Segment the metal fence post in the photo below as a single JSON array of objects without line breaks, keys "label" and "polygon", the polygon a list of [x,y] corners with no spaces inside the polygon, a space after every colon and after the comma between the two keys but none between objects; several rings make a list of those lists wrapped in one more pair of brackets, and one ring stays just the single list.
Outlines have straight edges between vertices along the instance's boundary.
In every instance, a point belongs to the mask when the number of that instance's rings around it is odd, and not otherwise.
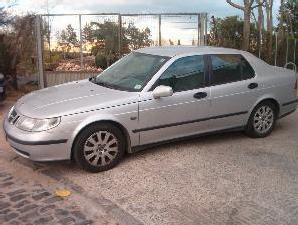
[{"label": "metal fence post", "polygon": [[261,58],[261,54],[262,44],[262,30],[260,30],[259,33],[259,38],[258,36],[259,42],[258,57]]},{"label": "metal fence post", "polygon": [[45,87],[44,75],[43,64],[43,60],[42,43],[41,26],[41,16],[37,15],[36,18],[36,33],[37,49],[37,53],[38,67],[38,71],[39,79],[38,77],[39,84],[39,88],[41,88],[41,89]]},{"label": "metal fence post", "polygon": [[161,16],[159,13],[158,18],[158,22],[159,36],[159,42],[158,43],[160,47],[162,43],[161,42]]},{"label": "metal fence post", "polygon": [[[296,65],[296,38],[294,41],[294,50],[293,61]],[[298,65],[297,64],[297,66],[298,66]]]},{"label": "metal fence post", "polygon": [[204,22],[203,18],[204,18],[203,14],[201,14],[200,27],[200,45],[204,45]]},{"label": "metal fence post", "polygon": [[197,30],[198,34],[197,39],[197,45],[200,46],[200,33],[201,25],[200,20],[201,22],[201,17],[199,13],[197,19],[198,19]]},{"label": "metal fence post", "polygon": [[286,47],[286,65],[288,62],[288,42],[289,38],[287,36]]},{"label": "metal fence post", "polygon": [[207,24],[208,26],[207,22],[208,18],[208,14],[206,12],[205,15],[205,25],[204,40],[204,45],[207,45]]},{"label": "metal fence post", "polygon": [[122,18],[120,13],[118,16],[118,46],[119,56],[121,56],[122,52],[121,46],[122,44],[121,45],[122,41]]},{"label": "metal fence post", "polygon": [[277,64],[277,57],[278,43],[278,35],[279,34],[275,33],[275,67]]},{"label": "metal fence post", "polygon": [[79,27],[80,43],[80,66],[82,70],[83,66],[83,51],[82,46],[83,42],[82,37],[82,32],[81,19],[81,15],[79,15]]}]

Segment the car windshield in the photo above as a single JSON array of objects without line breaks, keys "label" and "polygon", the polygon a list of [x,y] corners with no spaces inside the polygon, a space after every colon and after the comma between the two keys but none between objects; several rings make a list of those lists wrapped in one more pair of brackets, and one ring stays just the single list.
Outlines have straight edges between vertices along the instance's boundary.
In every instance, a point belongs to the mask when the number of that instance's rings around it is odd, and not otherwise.
[{"label": "car windshield", "polygon": [[165,63],[169,58],[161,56],[145,54],[141,53],[134,52],[124,57],[110,67],[105,70],[100,74],[92,79],[91,81],[99,85],[120,90],[135,91],[137,92],[142,90],[147,83],[152,77]]}]

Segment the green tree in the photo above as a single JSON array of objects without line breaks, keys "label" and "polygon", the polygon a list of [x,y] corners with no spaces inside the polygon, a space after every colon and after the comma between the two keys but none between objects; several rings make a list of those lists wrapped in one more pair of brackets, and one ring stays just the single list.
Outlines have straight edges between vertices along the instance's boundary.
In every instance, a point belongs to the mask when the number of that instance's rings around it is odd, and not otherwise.
[{"label": "green tree", "polygon": [[[72,24],[68,24],[65,30],[64,28],[60,33],[58,32],[57,34],[59,42],[60,47],[62,48],[64,54],[65,51],[68,52],[78,44],[79,42],[77,38],[77,35],[74,29],[71,25]],[[65,59],[65,54],[64,57]]]},{"label": "green tree", "polygon": [[[241,49],[243,45],[243,41],[244,37],[243,32],[244,21],[238,16],[231,16],[223,18],[217,18],[211,17],[210,26],[210,34],[208,40],[208,44],[211,45],[232,48]],[[258,32],[256,26],[252,23],[250,23],[250,45],[249,47],[250,51],[256,54],[257,52],[257,48]]]},{"label": "green tree", "polygon": [[[5,33],[1,33],[0,36],[0,73],[2,73],[5,75],[7,75],[9,69],[10,55],[8,49],[6,34]],[[8,13],[3,9],[5,8],[0,8],[0,28],[3,29],[3,27],[7,25],[11,22],[9,18]]]},{"label": "green tree", "polygon": [[[90,24],[86,24],[83,30],[83,38],[84,42],[92,42],[96,41],[97,45],[91,49],[93,55],[103,55],[106,59],[108,65],[109,65],[120,57],[120,55],[128,53],[132,49],[143,48],[141,47],[149,46],[152,42],[150,39],[150,35],[151,33],[149,28],[145,28],[143,31],[137,28],[131,23],[126,27],[121,27],[121,48],[119,45],[119,26],[116,22],[105,21],[104,23],[92,22]],[[96,57],[102,61],[103,61],[101,56]],[[121,50],[121,52],[118,51]]]},{"label": "green tree", "polygon": [[0,7],[0,27],[8,25],[11,23],[12,19],[9,14],[5,11],[3,7]]},{"label": "green tree", "polygon": [[[264,4],[264,0],[259,4],[254,5],[252,4],[256,1],[254,0],[243,0],[243,5],[242,5],[232,2],[232,0],[226,0],[227,3],[233,7],[242,11],[243,13],[243,36],[242,49],[248,51],[250,46],[251,26],[251,25],[250,21],[253,10],[259,6],[260,4]],[[270,0],[266,0],[268,1]]]},{"label": "green tree", "polygon": [[[119,37],[119,29],[118,24],[109,21],[105,21],[104,23],[91,22],[92,32],[92,37],[99,43],[104,42],[104,44],[100,50],[101,50],[103,54],[107,56],[110,55],[114,55],[118,53],[119,51],[119,41],[118,43]],[[123,37],[121,41],[123,45],[126,44],[126,41]],[[122,28],[122,32],[124,32],[124,28]]]},{"label": "green tree", "polygon": [[[298,65],[298,59],[297,55],[298,49],[298,45],[296,45],[296,49],[290,48],[295,46],[293,46],[293,44],[298,38],[298,5],[297,0],[281,0],[281,2],[278,19],[279,23],[276,29],[278,33],[277,34],[278,41],[277,45],[277,64],[281,66],[284,66],[286,62],[286,54],[288,54],[288,61],[293,61],[294,59],[294,52],[296,52],[295,64]],[[289,50],[287,53],[287,41],[289,44]],[[292,42],[292,47],[291,45]]]},{"label": "green tree", "polygon": [[145,28],[144,30],[140,30],[132,23],[131,22],[125,30],[125,35],[130,48],[132,49],[136,49],[145,47],[150,46],[150,44],[153,42],[149,39],[151,32],[149,28]]},{"label": "green tree", "polygon": [[281,5],[280,7],[278,21],[279,19],[278,30],[284,33],[286,33],[292,36],[293,37],[298,38],[298,5],[297,0],[283,0],[285,1],[281,1]]},{"label": "green tree", "polygon": [[209,44],[217,46],[241,49],[243,38],[243,21],[237,16],[229,16],[231,17],[219,18],[215,18],[213,17],[211,21],[211,28],[210,33]]},{"label": "green tree", "polygon": [[92,26],[89,24],[87,24],[83,27],[82,32],[82,38],[83,42],[92,42],[94,41],[94,37],[92,31]]},{"label": "green tree", "polygon": [[[0,47],[2,52],[0,58],[1,64],[6,63],[2,68],[5,75],[9,75],[11,77],[13,87],[17,89],[17,75],[18,71],[24,73],[28,70],[32,72],[35,70],[34,56],[35,58],[35,36],[34,29],[35,19],[35,15],[29,14],[24,16],[20,16],[10,17],[9,26],[6,30],[2,28],[2,31],[0,43]],[[9,18],[6,16],[11,16],[2,12],[0,15],[6,14],[3,18]],[[6,23],[0,23],[3,24],[9,25],[6,19]]]}]

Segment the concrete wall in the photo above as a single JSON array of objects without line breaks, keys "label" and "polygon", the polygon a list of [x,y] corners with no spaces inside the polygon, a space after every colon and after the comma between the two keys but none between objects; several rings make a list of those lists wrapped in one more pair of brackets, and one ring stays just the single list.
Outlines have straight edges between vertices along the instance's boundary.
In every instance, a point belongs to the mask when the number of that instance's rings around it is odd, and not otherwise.
[{"label": "concrete wall", "polygon": [[62,71],[64,72],[58,71],[54,71],[56,72],[50,71],[46,71],[45,74],[46,86],[48,87],[64,83],[68,82],[73,81],[79,80],[86,79],[95,75],[99,74],[99,72],[93,72],[75,71],[77,72],[69,71]]}]

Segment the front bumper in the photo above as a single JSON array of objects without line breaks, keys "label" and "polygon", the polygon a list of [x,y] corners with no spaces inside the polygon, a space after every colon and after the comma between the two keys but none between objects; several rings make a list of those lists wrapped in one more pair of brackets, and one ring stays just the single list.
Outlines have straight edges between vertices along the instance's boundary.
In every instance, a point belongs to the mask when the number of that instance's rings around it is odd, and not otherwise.
[{"label": "front bumper", "polygon": [[28,158],[34,161],[46,161],[65,160],[70,159],[70,156],[67,144],[67,139],[59,137],[59,133],[55,132],[54,129],[48,131],[38,132],[29,132],[23,131],[17,128],[13,125],[8,122],[7,118],[6,118],[3,125],[6,138],[8,142],[15,150],[15,152],[23,157]]}]

